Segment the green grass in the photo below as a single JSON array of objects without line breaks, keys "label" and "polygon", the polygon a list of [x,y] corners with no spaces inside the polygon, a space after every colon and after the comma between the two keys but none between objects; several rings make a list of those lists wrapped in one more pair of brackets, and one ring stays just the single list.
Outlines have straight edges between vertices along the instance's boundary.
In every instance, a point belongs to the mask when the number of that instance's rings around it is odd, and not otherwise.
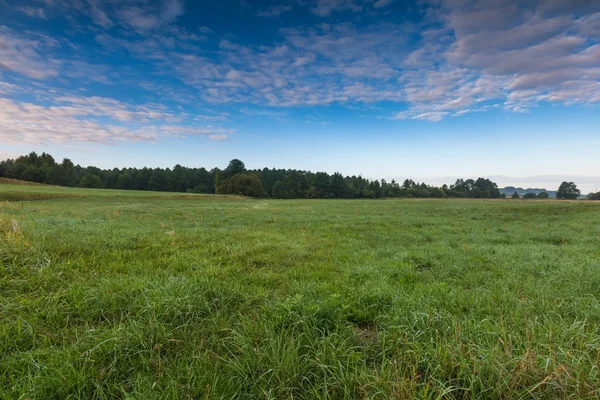
[{"label": "green grass", "polygon": [[67,398],[120,399],[211,398],[272,399],[347,398],[514,399],[599,398],[600,388],[600,202],[436,200],[325,200],[279,201],[162,193],[109,191],[1,185],[0,198],[7,201],[44,198],[48,200],[0,202],[0,398],[62,399]]}]

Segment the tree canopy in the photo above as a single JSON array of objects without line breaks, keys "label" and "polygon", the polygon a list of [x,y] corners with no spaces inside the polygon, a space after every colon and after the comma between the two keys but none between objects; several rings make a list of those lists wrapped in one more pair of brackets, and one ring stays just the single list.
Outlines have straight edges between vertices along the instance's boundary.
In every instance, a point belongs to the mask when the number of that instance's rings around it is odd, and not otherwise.
[{"label": "tree canopy", "polygon": [[237,174],[240,174],[246,172],[246,168],[244,163],[240,160],[238,159],[234,159],[229,162],[229,163],[226,169],[222,172],[221,177],[223,179],[227,179]]},{"label": "tree canopy", "polygon": [[581,192],[573,182],[568,182],[564,181],[566,182],[562,182],[557,192],[557,199],[577,199]]}]

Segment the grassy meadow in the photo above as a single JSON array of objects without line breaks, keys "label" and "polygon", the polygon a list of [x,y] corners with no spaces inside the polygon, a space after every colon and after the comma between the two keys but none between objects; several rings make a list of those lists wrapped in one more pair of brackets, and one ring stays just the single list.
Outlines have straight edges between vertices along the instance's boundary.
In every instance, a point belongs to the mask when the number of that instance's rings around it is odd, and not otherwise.
[{"label": "grassy meadow", "polygon": [[457,200],[258,200],[223,196],[81,189],[5,184],[0,185],[0,398],[5,399],[288,399],[513,399],[598,398],[600,394],[600,203],[591,201]]}]

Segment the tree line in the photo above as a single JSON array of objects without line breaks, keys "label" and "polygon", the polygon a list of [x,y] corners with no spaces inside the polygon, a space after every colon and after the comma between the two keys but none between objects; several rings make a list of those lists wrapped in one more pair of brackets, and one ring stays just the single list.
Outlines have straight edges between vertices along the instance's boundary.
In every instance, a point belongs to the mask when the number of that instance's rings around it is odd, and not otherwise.
[{"label": "tree line", "polygon": [[485,178],[471,179],[458,179],[454,184],[437,187],[407,179],[402,182],[366,179],[361,176],[345,176],[340,173],[313,172],[298,170],[268,168],[252,170],[247,169],[242,161],[234,159],[223,169],[189,168],[177,165],[172,168],[124,168],[102,169],[92,166],[82,167],[65,158],[59,164],[50,154],[33,152],[28,155],[0,162],[0,177],[16,179],[47,184],[75,187],[178,192],[236,194],[254,197],[293,198],[374,198],[397,197],[430,198],[502,198],[506,196],[498,189],[497,184]]},{"label": "tree line", "polygon": [[[524,199],[548,199],[549,197],[549,193],[545,191],[543,191],[537,194],[532,192],[525,193],[522,197]],[[521,198],[521,197],[518,192],[515,191],[510,198],[517,199]]]},{"label": "tree line", "polygon": [[[581,191],[577,187],[577,185],[573,182],[563,181],[556,192],[556,198],[562,200],[573,200],[578,199],[581,195]],[[545,191],[542,191],[538,193],[532,192],[528,192],[523,195],[523,199],[549,199],[549,193]],[[591,200],[600,200],[600,192],[596,193],[591,193],[586,197]],[[521,198],[518,192],[515,191],[510,198],[517,199]]]},{"label": "tree line", "polygon": [[599,192],[593,193],[588,194],[587,198],[590,200],[600,200],[600,190]]}]

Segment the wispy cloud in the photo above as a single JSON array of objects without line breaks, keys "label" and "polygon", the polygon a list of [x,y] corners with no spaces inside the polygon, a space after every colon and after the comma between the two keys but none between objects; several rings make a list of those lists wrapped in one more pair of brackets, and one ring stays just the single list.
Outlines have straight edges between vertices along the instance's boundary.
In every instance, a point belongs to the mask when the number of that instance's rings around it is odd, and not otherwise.
[{"label": "wispy cloud", "polygon": [[292,6],[288,5],[277,5],[271,7],[267,9],[258,11],[257,15],[263,17],[275,17],[279,16],[284,13],[292,10]]},{"label": "wispy cloud", "polygon": [[226,134],[212,134],[208,136],[209,139],[218,141],[227,140],[229,136]]},{"label": "wispy cloud", "polygon": [[184,8],[182,0],[163,0],[161,7],[155,8],[144,6],[136,6],[134,5],[121,8],[118,12],[118,16],[122,24],[134,28],[134,29],[143,31],[157,28],[164,25],[172,22],[184,13]]},{"label": "wispy cloud", "polygon": [[20,34],[4,26],[0,26],[0,68],[32,78],[37,79],[43,79],[57,76],[60,62],[57,58],[53,57],[51,51],[59,47],[59,43],[54,39],[42,35],[28,34]]},{"label": "wispy cloud", "polygon": [[373,5],[373,7],[377,9],[385,7],[391,4],[392,0],[377,0]]},{"label": "wispy cloud", "polygon": [[353,0],[317,0],[316,4],[310,10],[316,15],[320,17],[327,17],[335,11],[344,11],[349,10],[354,12],[358,12],[363,9],[362,5],[357,2]]},{"label": "wispy cloud", "polygon": [[46,16],[43,8],[39,8],[28,6],[19,6],[15,8],[15,9],[27,15],[32,18],[36,18],[46,20],[47,18]]},{"label": "wispy cloud", "polygon": [[205,136],[213,140],[224,140],[235,131],[231,129],[209,125],[200,126],[193,123],[184,115],[177,115],[158,105],[130,105],[111,98],[69,96],[56,97],[54,104],[48,106],[0,98],[0,141],[5,143],[26,144],[64,143],[75,142],[102,143],[106,144],[122,142],[156,141],[163,137],[184,136]]},{"label": "wispy cloud", "polygon": [[[283,41],[270,47],[264,46],[250,47],[241,45],[229,40],[220,40],[218,53],[200,56],[179,52],[164,53],[160,55],[163,67],[169,67],[185,83],[199,90],[206,101],[219,103],[240,102],[278,106],[315,105],[352,100],[371,102],[383,100],[400,100],[400,92],[389,87],[399,74],[395,68],[401,65],[403,53],[398,51],[397,46],[401,41],[394,26],[382,26],[370,27],[360,30],[350,25],[345,24],[340,26],[305,29],[282,29]],[[146,56],[135,47],[132,51],[142,56]],[[152,46],[143,46],[143,51],[149,52]],[[131,49],[131,44],[127,41],[124,45]]]},{"label": "wispy cloud", "polygon": [[114,20],[113,22],[111,18],[110,19],[104,11],[97,7],[91,7],[90,11],[90,15],[94,23],[99,26],[105,29],[111,28],[114,24]]}]

